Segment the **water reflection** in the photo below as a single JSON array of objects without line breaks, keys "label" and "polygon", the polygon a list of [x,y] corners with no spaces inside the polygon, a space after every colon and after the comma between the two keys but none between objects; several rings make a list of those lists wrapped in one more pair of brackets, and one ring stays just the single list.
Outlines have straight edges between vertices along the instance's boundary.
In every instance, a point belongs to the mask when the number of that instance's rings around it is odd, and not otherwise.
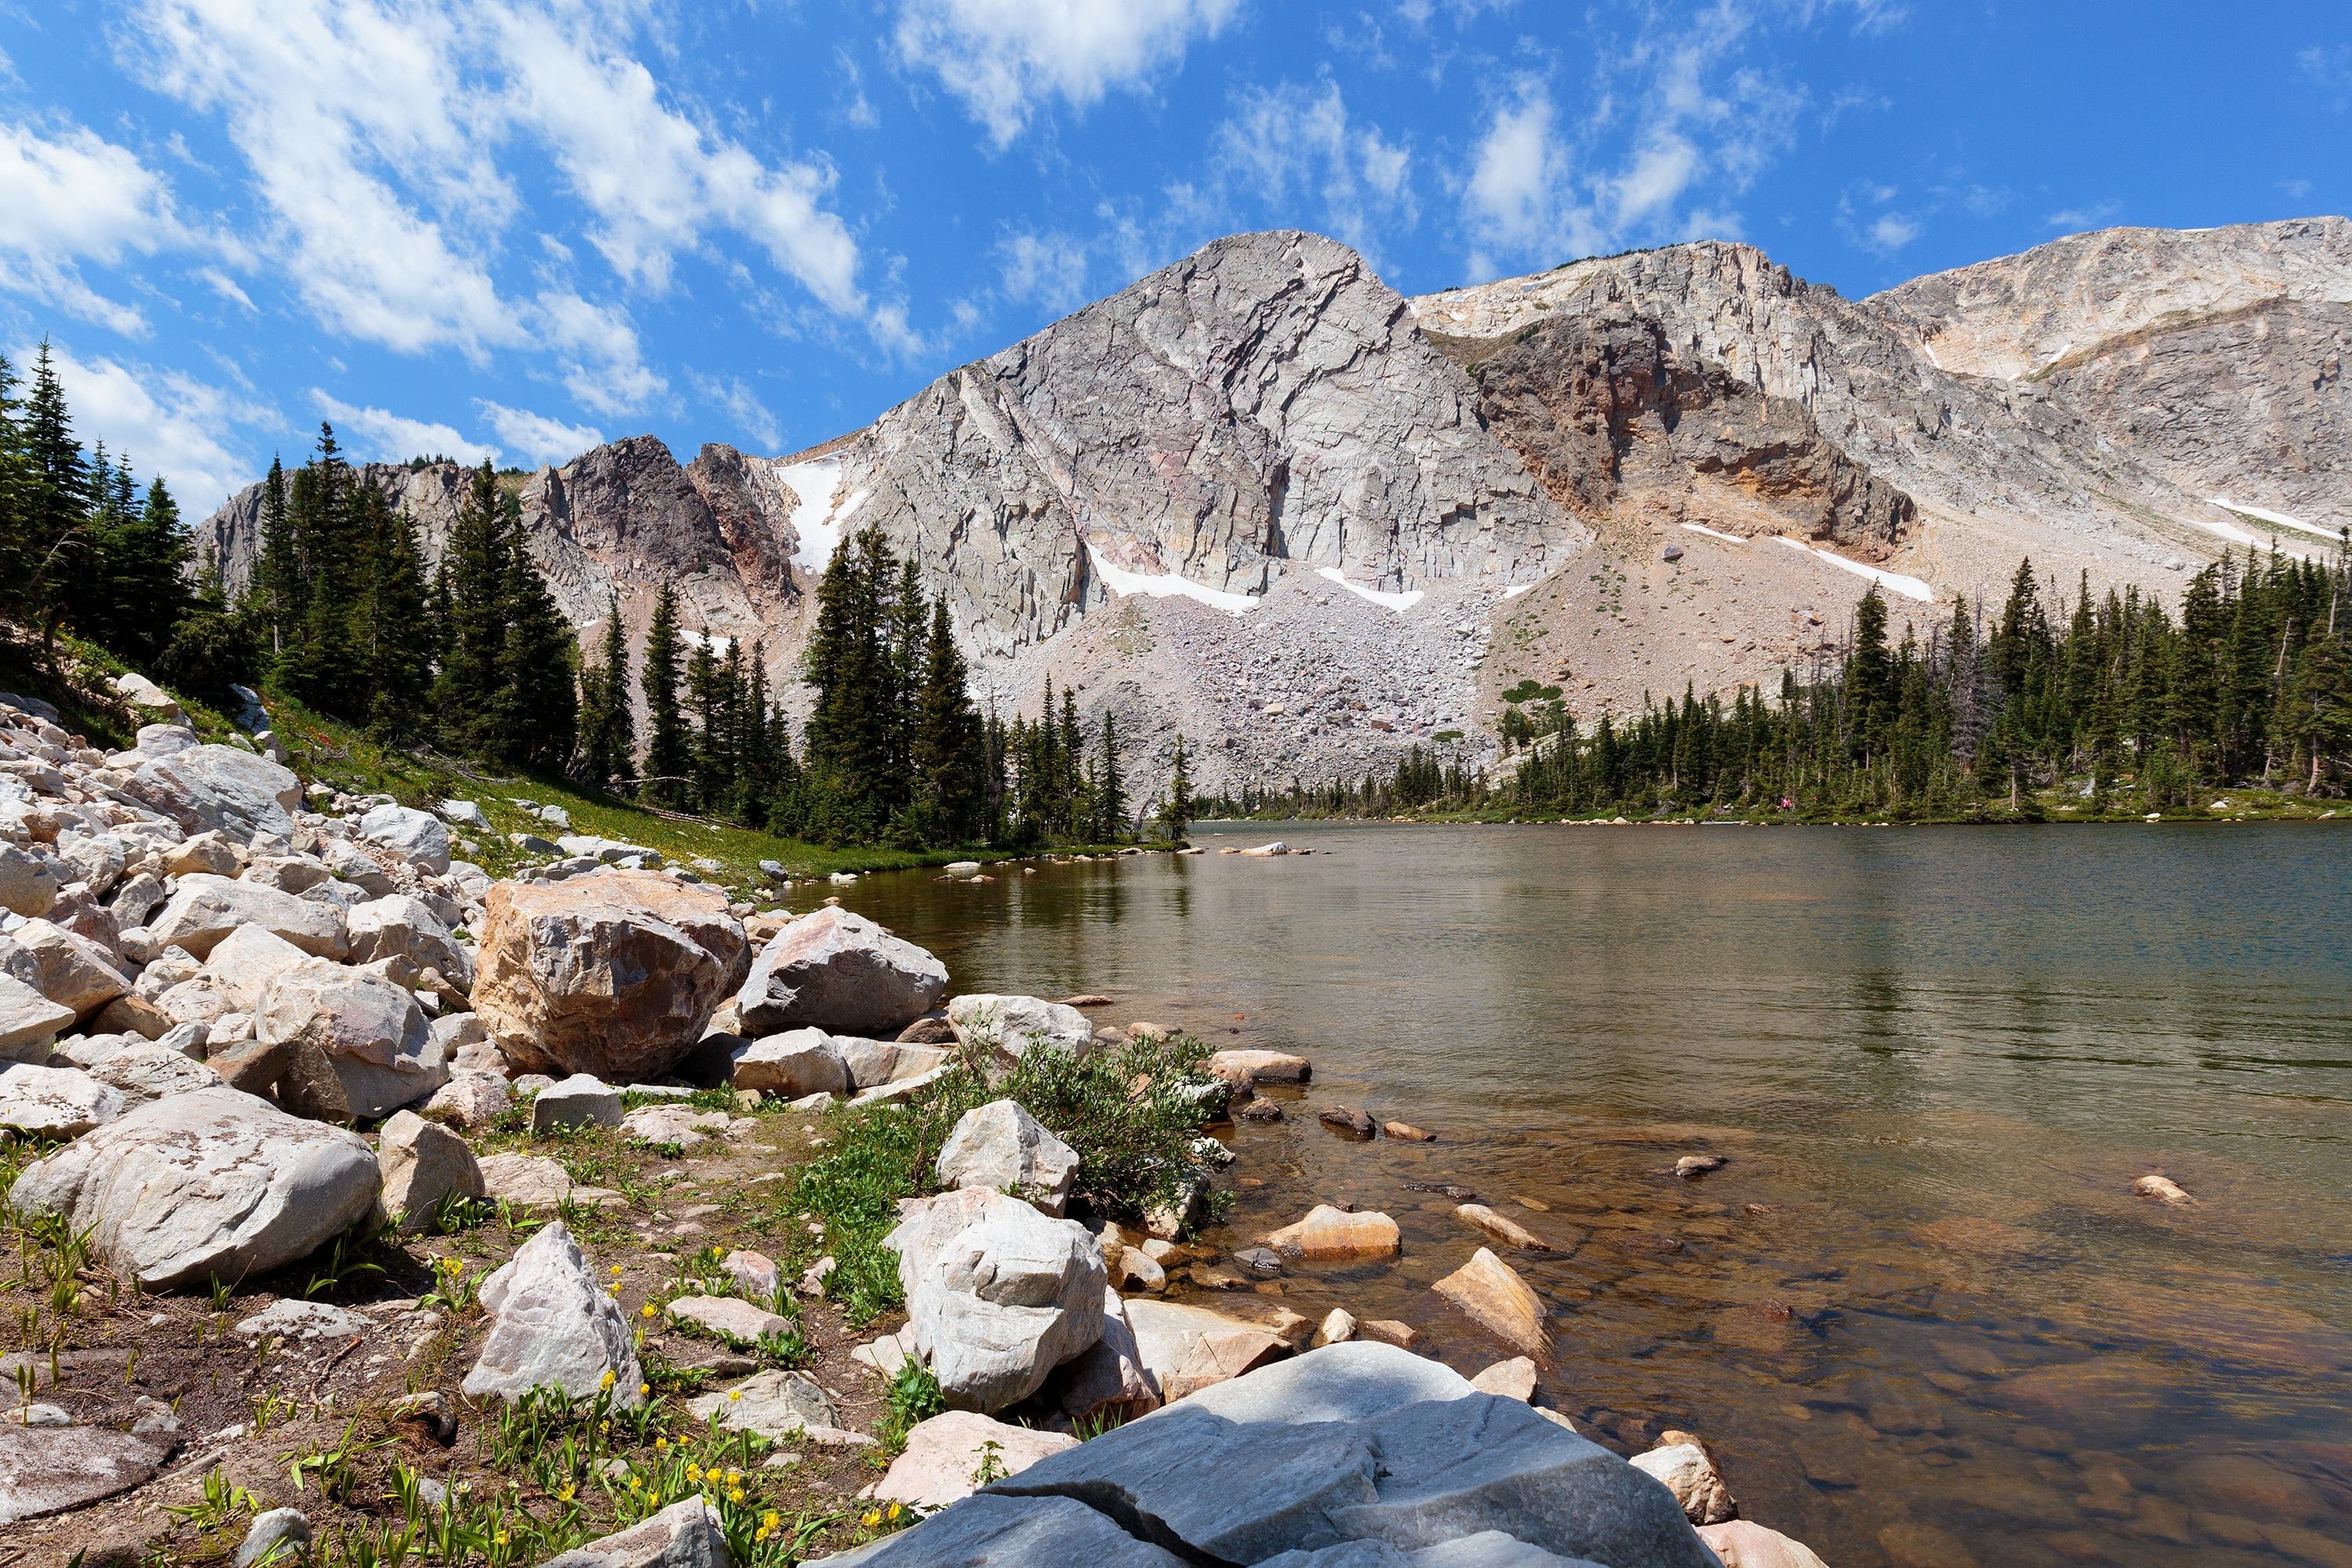
[{"label": "water reflection", "polygon": [[[1313,1317],[1332,1305],[1423,1323],[1444,1358],[1469,1371],[1501,1353],[1436,1307],[1426,1288],[1480,1244],[1445,1200],[1407,1184],[1457,1183],[1548,1237],[1558,1250],[1513,1259],[1550,1304],[1561,1357],[1546,1395],[1606,1440],[1633,1448],[1671,1425],[1706,1433],[1752,1516],[1792,1531],[1839,1564],[2352,1563],[2352,1175],[2342,1158],[2352,1079],[2352,838],[2326,829],[1788,830],[1285,828],[1327,854],[1271,861],[1213,856],[1055,866],[980,885],[873,878],[847,900],[942,953],[963,988],[1114,994],[1114,1012],[1312,1056],[1318,1079],[1281,1125],[1234,1131],[1247,1177],[1229,1247],[1327,1199],[1386,1208],[1405,1232],[1404,1255],[1381,1268],[1286,1275],[1281,1303]],[[1336,1100],[1437,1129],[1438,1144],[1343,1143],[1314,1125],[1313,1108]],[[2130,1193],[2147,1171],[2166,1171],[2199,1201],[2174,1210]],[[1675,1156],[1701,1147],[1731,1156],[1726,1169],[1693,1184],[1668,1174]]]}]

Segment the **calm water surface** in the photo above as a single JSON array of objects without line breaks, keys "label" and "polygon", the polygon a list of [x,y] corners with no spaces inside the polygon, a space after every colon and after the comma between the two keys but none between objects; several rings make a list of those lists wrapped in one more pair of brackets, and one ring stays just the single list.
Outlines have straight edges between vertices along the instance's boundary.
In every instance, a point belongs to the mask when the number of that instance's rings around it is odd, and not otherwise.
[{"label": "calm water surface", "polygon": [[[1413,1182],[1459,1183],[1552,1240],[1556,1252],[1509,1258],[1549,1302],[1559,1355],[1543,1396],[1601,1440],[1633,1451],[1672,1426],[1706,1436],[1748,1516],[1807,1540],[1834,1565],[2352,1563],[2352,829],[2315,826],[1977,829],[1282,826],[1307,858],[1162,857],[1045,867],[982,884],[868,878],[844,900],[941,953],[961,989],[1115,995],[1107,1021],[1149,1019],[1313,1058],[1316,1076],[1280,1125],[1233,1130],[1239,1211],[1212,1242],[1232,1248],[1327,1200],[1386,1209],[1405,1230],[1404,1255],[1381,1266],[1289,1272],[1282,1305],[1413,1321],[1445,1361],[1469,1373],[1503,1354],[1427,1291],[1485,1240]],[[1313,1121],[1331,1102],[1437,1130],[1436,1144],[1343,1142]],[[2133,1196],[2133,1180],[2158,1170],[2196,1195],[2179,1210]],[[1730,1163],[1696,1184],[1666,1174],[1676,1155],[1706,1149]],[[1275,834],[1209,828],[1195,839],[1213,850]]]}]

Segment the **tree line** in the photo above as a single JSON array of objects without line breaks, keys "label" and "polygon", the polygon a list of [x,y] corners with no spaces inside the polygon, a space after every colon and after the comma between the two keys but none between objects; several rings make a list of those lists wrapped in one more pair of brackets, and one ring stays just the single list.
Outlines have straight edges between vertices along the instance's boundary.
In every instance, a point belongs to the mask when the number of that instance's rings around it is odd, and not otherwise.
[{"label": "tree line", "polygon": [[[571,777],[589,786],[798,838],[924,847],[1116,842],[1138,832],[1122,773],[1115,717],[1107,709],[1087,734],[1072,692],[1050,689],[1037,721],[979,711],[944,598],[925,595],[914,560],[898,558],[877,527],[843,539],[816,590],[814,624],[799,673],[814,700],[797,744],[782,694],[772,689],[762,648],[687,627],[676,587],[663,584],[634,671],[617,596],[609,596],[594,658],[585,656],[527,547],[518,471],[474,468],[437,562],[429,566],[413,519],[357,474],[326,423],[307,459],[291,471],[274,460],[263,484],[250,584],[232,601],[214,563],[194,561],[191,534],[160,479],[139,492],[127,462],[82,451],[45,343],[22,399],[13,367],[0,358],[0,611],[53,635],[68,629],[215,706],[229,706],[232,683],[265,687],[394,742]],[[1152,820],[1173,837],[1190,818],[1180,743],[1180,778]]]},{"label": "tree line", "polygon": [[1890,642],[1888,606],[1874,586],[1859,600],[1843,655],[1806,674],[1784,669],[1777,693],[1745,685],[1731,694],[1645,702],[1640,714],[1581,723],[1554,689],[1524,682],[1504,695],[1501,767],[1475,770],[1415,747],[1393,767],[1361,778],[1249,791],[1211,808],[1374,816],[1428,809],[1507,809],[1560,815],[1752,813],[1955,819],[2040,816],[2045,794],[2066,786],[2078,811],[2141,813],[2203,805],[2216,790],[2260,786],[2318,797],[2343,795],[2352,754],[2352,539],[2327,563],[2249,550],[2211,563],[2189,579],[2177,612],[2136,588],[2095,594],[2085,573],[2068,595],[2021,561],[1997,615],[1963,597],[1923,641],[1912,629]]}]

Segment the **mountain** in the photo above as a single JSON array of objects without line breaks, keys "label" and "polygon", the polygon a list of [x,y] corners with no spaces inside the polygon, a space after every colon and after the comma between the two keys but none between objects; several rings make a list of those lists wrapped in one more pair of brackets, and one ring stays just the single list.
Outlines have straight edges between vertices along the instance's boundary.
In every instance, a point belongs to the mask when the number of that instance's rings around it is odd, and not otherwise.
[{"label": "mountain", "polygon": [[[2315,552],[2352,513],[2351,424],[2340,372],[2352,330],[2352,223],[2320,218],[2193,232],[2124,229],[2080,236],[1851,301],[1737,243],[1695,242],[1406,300],[1341,244],[1295,231],[1231,237],[928,387],[862,429],[803,453],[771,458],[709,445],[683,467],[652,437],[614,443],[519,481],[531,549],[585,639],[614,591],[640,632],[660,581],[677,583],[689,626],[761,643],[774,672],[789,676],[821,570],[844,531],[878,524],[947,598],[986,699],[1032,712],[1048,675],[1092,710],[1115,706],[1147,786],[1181,729],[1203,786],[1360,775],[1418,744],[1482,760],[1501,692],[1526,679],[1561,685],[1584,718],[1683,689],[1718,690],[1832,654],[1853,598],[1874,579],[1924,637],[1960,595],[1999,595],[2022,554],[2051,574],[2172,595],[2194,567],[2236,542]],[[463,485],[453,467],[367,467],[362,475],[409,509],[436,552]],[[204,540],[234,584],[249,573],[260,495],[254,486],[206,521]]]}]

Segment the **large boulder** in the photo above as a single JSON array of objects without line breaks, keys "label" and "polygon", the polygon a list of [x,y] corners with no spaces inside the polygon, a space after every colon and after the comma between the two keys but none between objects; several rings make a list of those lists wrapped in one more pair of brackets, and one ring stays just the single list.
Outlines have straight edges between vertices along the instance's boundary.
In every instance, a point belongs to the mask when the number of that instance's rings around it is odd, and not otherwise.
[{"label": "large boulder", "polygon": [[446,874],[450,864],[450,837],[446,826],[429,813],[396,805],[385,805],[373,808],[362,816],[356,827],[361,837],[385,848],[402,859],[432,875]]},{"label": "large boulder", "polygon": [[150,941],[155,951],[176,945],[200,960],[239,928],[255,924],[314,957],[341,961],[348,952],[346,921],[342,910],[246,879],[234,880],[209,873],[184,876],[163,911],[150,922]]},{"label": "large boulder", "polygon": [[45,855],[37,855],[14,844],[0,844],[0,908],[32,919],[46,915],[56,904],[62,884],[55,861]]},{"label": "large boulder", "polygon": [[276,762],[236,747],[205,743],[147,760],[140,765],[126,785],[127,794],[174,819],[184,832],[220,829],[249,841],[257,837],[290,838],[296,828],[289,813],[301,802],[301,785],[294,773]]},{"label": "large boulder", "polygon": [[9,1196],[22,1214],[64,1214],[77,1230],[93,1228],[93,1248],[114,1270],[149,1289],[166,1290],[262,1274],[304,1257],[366,1215],[376,1200],[380,1180],[373,1152],[357,1133],[287,1115],[259,1099],[223,1087],[172,1095],[132,1109],[25,1170]]},{"label": "large boulder", "polygon": [[404,959],[417,970],[435,969],[462,990],[470,990],[475,970],[471,956],[423,900],[411,895],[396,894],[357,904],[347,914],[349,961],[356,965],[390,958]]},{"label": "large boulder", "polygon": [[[614,872],[546,884],[499,883],[491,889],[480,940],[472,1004],[508,1063],[518,1072],[591,1073],[610,1082],[646,1081],[667,1072],[695,1046],[725,990],[730,964],[694,933],[655,912],[639,879],[667,880],[649,874]],[[705,921],[705,936],[723,934],[716,922]]]},{"label": "large boulder", "polygon": [[73,1010],[51,1000],[33,986],[5,973],[0,973],[0,1059],[46,1062],[50,1046],[59,1030],[72,1025],[77,1018]]},{"label": "large boulder", "polygon": [[1053,1217],[1062,1217],[1080,1163],[1076,1152],[1014,1100],[1000,1100],[972,1109],[959,1119],[943,1144],[936,1164],[937,1176],[943,1187],[1009,1190]]},{"label": "large boulder", "polygon": [[1106,1275],[1098,1241],[1076,1222],[1047,1218],[1028,1204],[986,1189],[969,1189],[901,1205],[905,1216],[884,1243],[897,1252],[914,1344],[952,1407],[992,1412],[1035,1394],[1056,1366],[1087,1349],[1100,1337]]},{"label": "large boulder", "polygon": [[1614,1455],[1565,1430],[1520,1402],[1470,1391],[1454,1373],[1407,1365],[1420,1358],[1367,1344],[1323,1348],[1122,1426],[992,1485],[993,1494],[1079,1499],[1195,1560],[1261,1563],[1282,1553],[1365,1541],[1409,1553],[1497,1531],[1495,1552],[1464,1561],[1512,1562],[1504,1552],[1516,1542],[1566,1559],[1639,1568],[1717,1568],[1714,1560],[1668,1491]]},{"label": "large boulder", "polygon": [[568,1228],[558,1220],[542,1227],[482,1284],[479,1301],[493,1319],[479,1358],[461,1386],[465,1394],[478,1398],[498,1395],[517,1403],[534,1388],[549,1388],[576,1399],[609,1392],[614,1408],[633,1409],[642,1402],[640,1370],[631,1324],[620,1306],[595,1278]]},{"label": "large boulder", "polygon": [[867,918],[836,907],[825,907],[784,927],[752,961],[738,1005],[744,1033],[762,1036],[803,1027],[863,1037],[891,1035],[938,1005],[950,984],[945,966],[931,953],[894,935]]},{"label": "large boulder", "polygon": [[1094,1048],[1092,1022],[1076,1007],[1031,996],[1011,994],[969,994],[954,997],[948,1005],[948,1019],[961,1047],[1001,1067],[1012,1067],[1033,1047],[1057,1047],[1082,1058]]},{"label": "large boulder", "polygon": [[79,1068],[16,1063],[0,1067],[0,1128],[18,1133],[51,1139],[75,1139],[118,1116],[125,1102],[121,1091]]},{"label": "large boulder", "polygon": [[44,919],[27,920],[0,940],[0,971],[15,976],[81,1018],[89,1017],[131,989],[131,982],[119,968],[114,955],[97,942]]},{"label": "large boulder", "polygon": [[1190,1561],[1140,1539],[1114,1520],[1079,1501],[1061,1497],[1013,1497],[983,1491],[908,1529],[859,1550],[826,1560],[826,1568],[1040,1568],[1045,1564],[1084,1563],[1088,1568],[1182,1568]]},{"label": "large boulder", "polygon": [[239,927],[212,948],[195,982],[219,994],[230,1011],[255,1013],[269,983],[278,975],[310,960],[305,951],[259,925]]},{"label": "large boulder", "polygon": [[381,1204],[385,1214],[403,1217],[405,1229],[420,1230],[429,1224],[440,1204],[452,1197],[482,1199],[488,1194],[483,1175],[473,1152],[461,1135],[404,1110],[386,1120],[379,1136],[377,1158],[381,1180]]},{"label": "large boulder", "polygon": [[[265,1045],[285,1044],[298,1059],[316,1056],[331,1070],[343,1104],[338,1109],[331,1093],[322,1093],[324,1104],[304,1104],[301,1109],[328,1120],[374,1118],[426,1098],[446,1081],[447,1070],[418,1005],[411,993],[386,980],[313,959],[278,974],[265,987],[256,1016],[256,1037]],[[328,1092],[331,1088],[320,1080],[314,1089]]]},{"label": "large boulder", "polygon": [[93,1079],[121,1092],[125,1109],[166,1097],[224,1085],[222,1075],[207,1064],[166,1045],[141,1041],[114,1051],[88,1069]]},{"label": "large boulder", "polygon": [[817,1093],[848,1094],[854,1087],[846,1067],[831,1037],[819,1028],[799,1028],[764,1037],[733,1049],[729,1083],[735,1089],[773,1094],[790,1101]]},{"label": "large boulder", "polygon": [[992,1459],[1001,1476],[1017,1475],[1042,1458],[1076,1446],[1076,1439],[1067,1435],[1007,1424],[973,1412],[950,1411],[920,1422],[908,1432],[904,1449],[872,1491],[876,1500],[901,1502],[928,1511],[942,1509],[974,1493],[975,1478]]}]

